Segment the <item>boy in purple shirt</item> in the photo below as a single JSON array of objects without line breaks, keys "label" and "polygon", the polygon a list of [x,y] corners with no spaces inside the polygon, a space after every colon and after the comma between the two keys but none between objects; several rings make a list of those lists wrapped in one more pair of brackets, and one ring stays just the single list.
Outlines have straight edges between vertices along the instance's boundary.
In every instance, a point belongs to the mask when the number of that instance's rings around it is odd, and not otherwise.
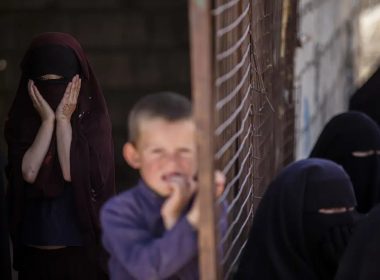
[{"label": "boy in purple shirt", "polygon": [[[129,134],[129,141],[123,146],[123,156],[130,166],[139,170],[141,178],[135,187],[118,195],[107,202],[101,210],[101,220],[103,231],[103,245],[110,254],[109,267],[111,279],[115,280],[140,279],[144,280],[167,279],[199,279],[198,272],[198,248],[197,231],[199,216],[199,201],[193,198],[197,190],[197,185],[194,179],[197,168],[196,163],[196,152],[195,125],[192,118],[191,104],[189,100],[177,94],[171,93],[158,93],[143,98],[133,108],[128,118]],[[224,189],[224,176],[219,173],[216,176],[216,187],[219,195]]]}]

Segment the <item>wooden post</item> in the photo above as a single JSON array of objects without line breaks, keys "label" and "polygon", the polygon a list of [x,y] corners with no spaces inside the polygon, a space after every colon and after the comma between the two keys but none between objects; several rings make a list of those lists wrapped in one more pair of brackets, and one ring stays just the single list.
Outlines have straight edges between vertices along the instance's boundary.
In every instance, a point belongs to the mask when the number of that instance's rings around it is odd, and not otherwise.
[{"label": "wooden post", "polygon": [[216,227],[217,216],[215,204],[214,169],[214,91],[214,64],[213,41],[211,9],[211,0],[189,0],[190,39],[191,43],[191,59],[192,93],[195,119],[198,130],[198,134],[197,139],[198,143],[198,178],[201,209],[199,236],[199,258],[200,278],[203,280],[217,280],[219,276],[219,272],[217,236],[218,233]]}]

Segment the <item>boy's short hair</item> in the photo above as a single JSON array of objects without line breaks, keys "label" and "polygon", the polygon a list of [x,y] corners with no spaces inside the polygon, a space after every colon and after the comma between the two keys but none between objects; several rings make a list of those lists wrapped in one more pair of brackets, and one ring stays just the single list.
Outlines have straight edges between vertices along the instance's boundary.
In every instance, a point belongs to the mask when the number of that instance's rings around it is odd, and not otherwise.
[{"label": "boy's short hair", "polygon": [[129,114],[128,121],[128,131],[129,141],[132,143],[136,143],[139,135],[139,127],[141,120],[145,119],[160,118],[172,122],[187,119],[192,117],[192,105],[189,99],[177,93],[171,92],[158,92],[160,93],[149,94],[138,101],[133,107]]}]

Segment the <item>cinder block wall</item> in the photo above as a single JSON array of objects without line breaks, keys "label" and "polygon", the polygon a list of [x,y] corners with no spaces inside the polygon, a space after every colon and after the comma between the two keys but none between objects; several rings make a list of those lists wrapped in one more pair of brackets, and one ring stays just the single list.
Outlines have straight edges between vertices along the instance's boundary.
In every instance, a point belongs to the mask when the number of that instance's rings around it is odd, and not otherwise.
[{"label": "cinder block wall", "polygon": [[[0,0],[0,128],[1,132],[0,143],[1,150],[4,154],[6,149],[2,132],[5,117],[17,87],[19,76],[19,62],[32,37],[40,32],[53,31],[69,32],[79,40],[85,50],[103,89],[112,118],[115,149],[117,180],[121,190],[133,182],[134,175],[124,162],[121,155],[121,148],[126,138],[125,119],[130,108],[138,98],[147,93],[164,90],[173,90],[189,95],[190,89],[187,1],[183,0],[61,0]],[[5,61],[6,69],[1,68]]]},{"label": "cinder block wall", "polygon": [[296,50],[295,77],[295,88],[297,101],[296,112],[296,158],[307,157],[323,127],[332,116],[347,109],[350,95],[354,89],[354,54],[357,47],[355,26],[361,1],[355,0],[332,1],[326,0],[300,0],[299,11],[299,36],[301,47]]}]

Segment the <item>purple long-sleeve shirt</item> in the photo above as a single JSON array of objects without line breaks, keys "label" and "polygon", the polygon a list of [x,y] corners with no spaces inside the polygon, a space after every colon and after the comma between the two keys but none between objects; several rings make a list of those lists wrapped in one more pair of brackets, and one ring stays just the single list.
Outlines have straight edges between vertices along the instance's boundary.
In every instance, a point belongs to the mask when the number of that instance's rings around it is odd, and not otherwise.
[{"label": "purple long-sleeve shirt", "polygon": [[166,199],[159,196],[146,186],[144,182],[140,181],[137,186],[114,197],[103,206],[101,213],[101,219],[103,234],[102,238],[105,249],[110,253],[109,268],[111,279],[115,280],[142,279],[140,280],[173,279],[190,280],[199,279],[197,252],[197,233],[192,227],[184,216],[179,219],[172,229],[166,231],[160,213],[161,206]]}]

